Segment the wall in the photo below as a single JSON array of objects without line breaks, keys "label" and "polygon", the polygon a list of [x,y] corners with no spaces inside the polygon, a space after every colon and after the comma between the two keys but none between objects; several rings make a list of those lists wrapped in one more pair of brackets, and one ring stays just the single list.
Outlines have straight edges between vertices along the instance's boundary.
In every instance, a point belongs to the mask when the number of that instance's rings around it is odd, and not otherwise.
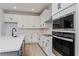
[{"label": "wall", "polygon": [[[40,29],[33,29],[35,28],[28,29],[28,27],[30,27],[34,26],[34,25],[38,27],[38,25],[40,22],[39,16],[28,15],[24,15],[10,14],[5,14],[5,18],[3,19],[10,21],[8,19],[11,17],[15,20],[13,21],[17,21],[19,23],[17,24],[18,26],[19,27],[22,25],[20,24],[25,24],[23,25],[27,28],[22,28],[18,28],[18,34],[22,34],[26,36],[26,40],[25,38],[26,43],[37,42],[38,42],[38,38],[40,35]],[[5,23],[5,34],[7,35],[11,35],[12,31],[10,30],[14,27],[16,26],[11,23]]]},{"label": "wall", "polygon": [[[18,19],[19,22],[19,19],[24,20],[18,23],[18,26],[24,25],[24,27],[30,28],[29,27],[37,27],[39,25],[40,22],[39,22],[39,16],[29,16],[29,15],[26,15],[27,16],[23,15],[23,16],[20,16],[20,18]],[[19,17],[19,16],[18,17]]]},{"label": "wall", "polygon": [[7,20],[11,18],[14,20],[12,21],[17,21],[18,23],[18,27],[21,28],[23,24],[24,26],[25,27],[30,28],[28,27],[38,26],[38,25],[40,22],[39,16],[29,15],[24,15],[12,14],[5,14],[5,20],[9,21],[11,20]]},{"label": "wall", "polygon": [[6,31],[5,29],[5,35],[10,36],[12,36],[12,28],[16,28],[17,32],[18,31],[17,27],[17,23],[13,23],[7,22],[6,24],[5,22],[5,27]]}]

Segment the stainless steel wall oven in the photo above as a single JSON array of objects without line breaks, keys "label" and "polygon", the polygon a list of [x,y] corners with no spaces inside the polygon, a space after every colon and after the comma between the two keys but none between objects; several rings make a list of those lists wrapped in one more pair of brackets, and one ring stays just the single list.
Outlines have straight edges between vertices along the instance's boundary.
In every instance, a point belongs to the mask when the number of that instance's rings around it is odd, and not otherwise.
[{"label": "stainless steel wall oven", "polygon": [[67,56],[74,56],[75,55],[74,51],[75,53],[75,33],[71,33],[59,32],[52,32],[53,36],[52,44],[52,48],[62,55]]}]

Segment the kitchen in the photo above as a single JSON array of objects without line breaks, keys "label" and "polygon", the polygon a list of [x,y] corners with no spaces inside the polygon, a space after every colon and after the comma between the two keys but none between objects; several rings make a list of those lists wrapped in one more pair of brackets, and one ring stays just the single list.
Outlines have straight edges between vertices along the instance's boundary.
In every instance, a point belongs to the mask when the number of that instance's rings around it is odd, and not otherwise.
[{"label": "kitchen", "polygon": [[79,4],[77,3],[3,3],[1,4],[0,5],[0,29],[1,27],[0,32],[0,55],[3,56],[79,56],[79,44],[78,40],[79,36],[78,24],[79,22],[78,18],[79,14],[79,6],[78,8]]},{"label": "kitchen", "polygon": [[[32,55],[43,55],[41,54],[45,55],[45,53],[41,49],[42,48],[46,45],[45,44],[47,45],[47,42],[44,43],[43,40],[43,38],[46,38],[46,41],[50,39],[52,40],[52,38],[48,38],[47,40],[46,36],[43,36],[43,34],[50,34],[51,32],[50,33],[51,28],[50,30],[51,26],[50,28],[46,27],[51,25],[49,24],[53,24],[52,23],[45,25],[47,23],[43,23],[46,21],[50,19],[51,21],[52,11],[52,4],[50,3],[28,3],[30,4],[26,3],[22,4],[24,3],[17,4],[19,3],[10,3],[12,4],[6,3],[2,3],[4,4],[0,4],[0,8],[1,6],[0,11],[1,18],[0,21],[1,22],[0,25],[1,28],[0,33],[1,42],[0,46],[1,44],[0,51],[1,51],[0,55],[6,56],[4,55],[9,56],[23,55],[27,56],[28,55],[27,53],[25,54],[23,53],[27,51],[23,50],[28,47],[26,46],[29,45],[36,45],[39,50],[40,51],[37,51],[36,54],[35,53]],[[43,17],[45,18],[46,16],[47,18],[43,20],[44,19],[39,19]],[[39,43],[41,44],[41,47],[39,49]],[[52,48],[50,52],[51,52],[52,55]],[[51,44],[51,49],[52,47],[52,42]],[[42,53],[43,54],[39,53],[41,51]],[[50,54],[49,52],[46,53]],[[27,50],[28,54],[29,52]],[[40,54],[37,54],[37,52],[38,53]],[[49,46],[48,48],[50,48]],[[49,30],[49,33],[48,32]],[[30,49],[30,46],[29,47]]]}]

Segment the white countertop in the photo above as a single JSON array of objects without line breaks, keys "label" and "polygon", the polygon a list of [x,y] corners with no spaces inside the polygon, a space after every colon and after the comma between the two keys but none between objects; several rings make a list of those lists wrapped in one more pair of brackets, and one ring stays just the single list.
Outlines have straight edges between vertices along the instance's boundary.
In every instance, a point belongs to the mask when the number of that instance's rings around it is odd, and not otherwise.
[{"label": "white countertop", "polygon": [[19,50],[24,39],[24,36],[15,37],[5,36],[0,36],[0,53],[6,52],[17,51]]}]

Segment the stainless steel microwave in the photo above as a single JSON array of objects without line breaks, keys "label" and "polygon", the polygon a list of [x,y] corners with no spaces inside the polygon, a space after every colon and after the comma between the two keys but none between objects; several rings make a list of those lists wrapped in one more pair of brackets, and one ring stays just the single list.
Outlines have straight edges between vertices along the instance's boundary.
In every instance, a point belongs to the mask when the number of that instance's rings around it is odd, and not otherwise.
[{"label": "stainless steel microwave", "polygon": [[73,29],[74,27],[74,14],[71,14],[64,16],[60,18],[53,20],[53,29]]}]

